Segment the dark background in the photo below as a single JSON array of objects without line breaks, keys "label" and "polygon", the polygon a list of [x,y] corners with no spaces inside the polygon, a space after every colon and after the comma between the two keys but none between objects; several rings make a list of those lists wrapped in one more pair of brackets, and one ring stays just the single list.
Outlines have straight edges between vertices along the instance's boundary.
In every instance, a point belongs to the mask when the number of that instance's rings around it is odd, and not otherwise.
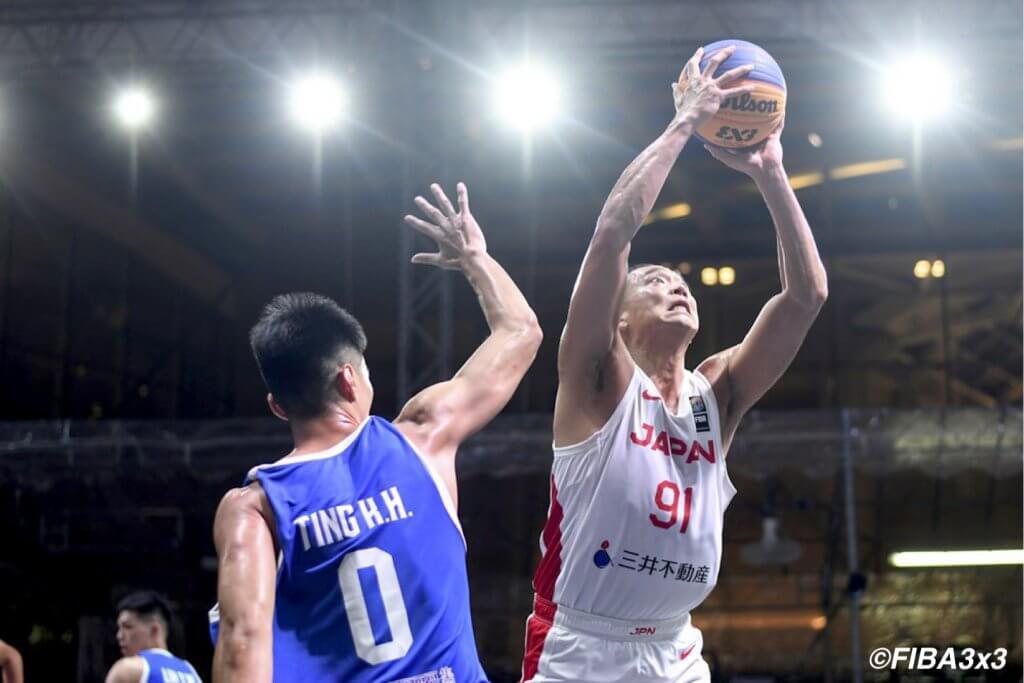
[{"label": "dark background", "polygon": [[[1011,2],[856,3],[776,2],[476,2],[85,2],[0,2],[0,412],[6,421],[37,421],[38,430],[14,424],[0,457],[0,636],[27,650],[30,680],[67,680],[82,670],[83,635],[82,614],[109,619],[112,602],[127,588],[156,585],[185,608],[184,650],[199,663],[208,661],[201,610],[214,598],[209,527],[216,501],[251,465],[287,450],[283,442],[205,451],[205,462],[141,457],[148,449],[97,448],[89,430],[112,430],[119,420],[154,420],[152,434],[182,434],[194,420],[221,420],[234,445],[247,428],[233,419],[266,416],[263,389],[247,347],[246,333],[265,301],[282,291],[313,290],[335,297],[366,326],[377,413],[390,417],[408,392],[450,374],[487,333],[474,296],[461,277],[408,266],[401,218],[431,183],[465,181],[491,251],[527,293],[547,334],[538,359],[507,411],[509,433],[543,434],[555,395],[555,351],[574,277],[605,196],[627,163],[664,128],[673,113],[669,86],[695,47],[730,35],[758,42],[776,57],[787,77],[786,167],[792,176],[878,160],[903,159],[903,169],[825,182],[797,191],[829,271],[830,297],[796,361],[758,409],[821,416],[843,409],[978,411],[1018,420],[1022,391],[1021,7]],[[686,266],[702,315],[688,365],[740,340],[762,305],[779,287],[771,217],[749,181],[690,144],[666,185],[657,207],[687,201],[690,217],[647,225],[634,243],[632,260]],[[463,478],[463,508],[474,581],[515,575],[516,594],[493,599],[495,616],[476,617],[488,670],[512,672],[547,495],[542,468],[516,476],[479,473]],[[926,481],[927,511],[900,538],[940,538],[965,518],[964,542],[1020,547],[1020,469]],[[555,66],[565,83],[565,118],[528,142],[499,124],[489,101],[495,73],[527,52]],[[283,93],[289,79],[313,62],[330,69],[349,86],[354,104],[350,120],[316,146],[284,116]],[[878,94],[885,70],[920,48],[941,57],[953,98],[908,101],[907,109],[941,109],[946,116],[918,130],[881,107]],[[134,142],[111,121],[107,101],[118,85],[131,80],[148,82],[160,98],[158,121]],[[1020,567],[958,574],[955,596],[982,584],[1015,586],[1007,624],[1020,662]],[[758,538],[760,512],[779,489],[761,477],[742,489],[751,517],[729,517],[735,542]],[[859,503],[880,509],[879,533],[900,515],[900,497],[871,477]],[[828,484],[787,484],[793,515],[839,499]],[[829,653],[818,650],[802,669],[787,659],[772,670],[831,676]],[[701,267],[733,265],[738,281],[730,287],[700,285]],[[919,280],[911,273],[917,259],[945,261],[945,278]],[[54,429],[58,435],[45,449],[23,451],[25,434]],[[821,556],[788,573],[822,586]],[[831,526],[811,520],[805,538],[826,543]],[[999,590],[966,602],[988,610],[1006,595]],[[1000,457],[1020,461],[1020,439],[1007,441]],[[71,420],[77,437],[60,440],[60,420]],[[723,590],[724,610],[748,600]],[[934,610],[908,620],[919,625],[938,619]],[[780,639],[782,652],[807,649]],[[402,298],[420,292],[421,309]],[[872,560],[885,577],[882,550]]]}]

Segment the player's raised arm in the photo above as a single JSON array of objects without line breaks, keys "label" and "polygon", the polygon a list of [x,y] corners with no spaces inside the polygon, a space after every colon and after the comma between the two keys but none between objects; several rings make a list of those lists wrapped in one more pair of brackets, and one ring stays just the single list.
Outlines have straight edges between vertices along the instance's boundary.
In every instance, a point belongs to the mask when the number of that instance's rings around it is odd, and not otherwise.
[{"label": "player's raised arm", "polygon": [[725,99],[751,91],[749,86],[729,88],[729,84],[750,71],[749,65],[731,70],[716,78],[712,75],[732,53],[734,48],[727,48],[712,56],[702,73],[699,67],[703,49],[697,51],[685,66],[686,87],[673,86],[676,114],[666,130],[625,169],[610,193],[601,212],[572,295],[566,324],[559,347],[559,391],[555,414],[555,439],[557,444],[565,445],[585,438],[603,425],[624,392],[632,372],[632,361],[618,333],[619,313],[627,276],[630,244],[655,202],[671,169],[694,130],[703,122],[715,114]]},{"label": "player's raised arm", "polygon": [[268,505],[260,487],[252,484],[246,488],[229,491],[221,502],[215,517],[214,538],[218,556],[218,594],[220,621],[213,665],[213,682],[218,683],[270,683],[273,673],[272,628],[276,583],[276,569],[273,536],[268,521]]},{"label": "player's raised arm", "polygon": [[475,290],[490,329],[489,335],[451,380],[431,386],[410,399],[394,423],[428,455],[453,456],[460,443],[491,420],[506,404],[534,359],[542,339],[542,334],[534,313],[518,288],[503,268],[488,254],[484,235],[470,211],[466,186],[458,183],[458,212],[438,185],[431,185],[437,207],[421,197],[416,197],[416,204],[428,220],[406,215],[407,223],[438,243],[439,253],[414,255],[413,262],[461,271]]},{"label": "player's raised arm", "polygon": [[707,146],[709,152],[729,167],[745,173],[755,181],[771,213],[777,234],[778,254],[782,291],[767,302],[741,343],[706,360],[700,368],[713,385],[723,411],[723,436],[730,439],[741,417],[779,378],[792,361],[827,297],[827,277],[811,230],[782,166],[781,125],[763,144],[747,150],[731,150]]}]

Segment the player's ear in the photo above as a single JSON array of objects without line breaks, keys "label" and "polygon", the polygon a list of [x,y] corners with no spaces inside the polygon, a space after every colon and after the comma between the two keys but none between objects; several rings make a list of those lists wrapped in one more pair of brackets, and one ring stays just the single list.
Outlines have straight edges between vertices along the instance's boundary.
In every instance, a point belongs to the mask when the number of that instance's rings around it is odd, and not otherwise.
[{"label": "player's ear", "polygon": [[267,393],[267,403],[272,413],[281,420],[288,421],[287,413],[274,397],[272,393]]},{"label": "player's ear", "polygon": [[357,376],[361,371],[357,370],[351,363],[345,363],[336,374],[335,387],[339,394],[348,402],[354,402],[356,399],[356,390]]}]

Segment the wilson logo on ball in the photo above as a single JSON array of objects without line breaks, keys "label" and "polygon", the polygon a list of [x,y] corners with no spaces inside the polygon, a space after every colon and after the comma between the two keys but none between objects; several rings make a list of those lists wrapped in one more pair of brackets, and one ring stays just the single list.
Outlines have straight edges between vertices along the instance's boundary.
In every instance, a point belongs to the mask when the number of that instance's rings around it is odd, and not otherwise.
[{"label": "wilson logo on ball", "polygon": [[779,109],[779,102],[775,99],[756,100],[749,93],[745,93],[737,97],[730,97],[723,102],[720,109],[729,109],[735,111],[766,113],[777,113]]}]

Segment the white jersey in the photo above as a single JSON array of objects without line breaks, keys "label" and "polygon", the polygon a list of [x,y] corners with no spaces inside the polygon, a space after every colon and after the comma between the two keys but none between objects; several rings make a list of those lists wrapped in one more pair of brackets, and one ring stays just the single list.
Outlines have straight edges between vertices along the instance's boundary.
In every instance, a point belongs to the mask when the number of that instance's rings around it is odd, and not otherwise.
[{"label": "white jersey", "polygon": [[700,373],[686,371],[677,413],[670,412],[650,378],[637,367],[623,397],[603,428],[580,444],[554,449],[549,516],[541,538],[542,557],[533,583],[538,596],[561,607],[603,617],[635,621],[671,620],[684,616],[700,604],[716,585],[721,557],[724,512],[736,491],[727,474],[718,406],[710,384]]}]

